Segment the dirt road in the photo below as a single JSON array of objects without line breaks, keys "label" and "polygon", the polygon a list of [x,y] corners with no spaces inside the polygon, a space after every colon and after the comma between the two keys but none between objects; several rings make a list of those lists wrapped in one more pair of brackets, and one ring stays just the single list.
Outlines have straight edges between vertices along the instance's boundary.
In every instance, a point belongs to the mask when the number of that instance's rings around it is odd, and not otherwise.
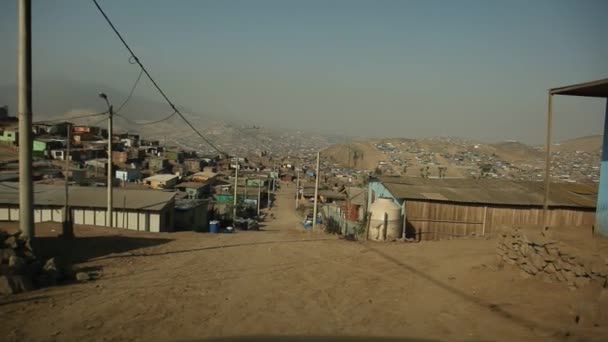
[{"label": "dirt road", "polygon": [[[292,188],[279,190],[273,211],[276,217],[259,232],[239,232],[232,234],[197,234],[193,232],[150,234],[78,226],[79,239],[69,246],[52,247],[54,238],[40,238],[49,250],[68,252],[80,266],[99,273],[99,279],[87,283],[58,286],[0,299],[0,340],[123,341],[178,340],[214,337],[263,335],[366,336],[405,337],[432,340],[484,340],[517,341],[604,339],[607,328],[586,326],[586,316],[576,325],[577,304],[589,297],[592,289],[572,292],[559,284],[547,284],[534,279],[522,279],[514,269],[498,269],[493,241],[469,240],[418,243],[360,243],[341,240],[334,236],[303,231],[293,210]],[[40,229],[39,235],[55,235],[48,226]]]}]

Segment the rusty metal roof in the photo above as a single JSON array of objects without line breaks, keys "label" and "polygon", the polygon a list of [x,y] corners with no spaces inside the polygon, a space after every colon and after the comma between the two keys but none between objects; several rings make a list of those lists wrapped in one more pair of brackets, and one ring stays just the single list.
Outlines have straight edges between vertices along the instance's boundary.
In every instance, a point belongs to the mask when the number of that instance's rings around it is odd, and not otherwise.
[{"label": "rusty metal roof", "polygon": [[[113,192],[113,201],[114,209],[144,210],[159,211],[164,209],[174,198],[176,192],[170,192],[151,190],[140,190],[115,188]],[[69,186],[69,202],[70,206],[77,207],[96,208],[105,210],[107,204],[106,191],[106,187],[91,187]],[[65,189],[63,185],[34,184],[34,205],[39,206],[63,206],[65,199]],[[19,205],[19,183],[13,182],[2,182],[0,185],[0,204]]]},{"label": "rusty metal roof", "polygon": [[[520,181],[489,179],[443,179],[396,177],[379,177],[378,179],[396,198],[471,203],[481,203],[485,204],[542,206],[543,202],[544,187],[542,182]],[[596,208],[597,187],[592,185],[565,183],[552,183],[550,189],[549,206]]]},{"label": "rusty metal roof", "polygon": [[565,95],[578,96],[593,97],[608,98],[608,78],[603,79],[584,83],[566,86],[550,89],[549,93],[553,95]]}]

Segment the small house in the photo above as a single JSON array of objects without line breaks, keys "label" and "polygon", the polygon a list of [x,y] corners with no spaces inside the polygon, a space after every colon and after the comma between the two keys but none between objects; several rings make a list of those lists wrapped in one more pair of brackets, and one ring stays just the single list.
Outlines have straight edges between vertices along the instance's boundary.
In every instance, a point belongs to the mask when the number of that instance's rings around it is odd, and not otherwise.
[{"label": "small house", "polygon": [[58,140],[50,139],[35,139],[33,142],[33,154],[35,155],[48,157],[50,154],[50,150],[63,148],[64,142]]},{"label": "small house", "polygon": [[185,192],[187,194],[187,198],[192,199],[202,199],[205,194],[209,193],[209,188],[210,188],[209,184],[205,183],[195,182],[185,182],[177,185],[176,188],[181,191]]},{"label": "small house", "polygon": [[206,171],[202,171],[204,172],[198,172],[191,176],[191,180],[195,182],[205,182],[210,181],[216,178],[218,175],[217,173]]},{"label": "small house", "polygon": [[112,151],[112,162],[115,164],[123,164],[127,163],[128,157],[128,155],[126,151]]},{"label": "small house", "polygon": [[163,158],[149,158],[148,162],[149,166],[149,169],[154,170],[161,170],[166,168],[169,164],[167,159]]},{"label": "small house", "polygon": [[178,176],[171,174],[157,174],[144,179],[144,183],[154,189],[173,189],[176,185],[178,180]]},{"label": "small house", "polygon": [[6,129],[4,130],[0,130],[0,143],[7,145],[17,146],[19,140],[18,135],[18,131],[15,129]]},{"label": "small house", "polygon": [[160,144],[158,140],[141,139],[140,144],[140,146],[151,147],[158,147]]},{"label": "small house", "polygon": [[131,162],[135,161],[139,162],[144,160],[146,154],[144,150],[141,150],[137,148],[136,148],[131,147],[126,149],[127,155],[127,160]]},{"label": "small house", "polygon": [[172,150],[174,151],[165,151],[161,153],[162,157],[168,160],[175,161],[181,164],[184,160],[184,152],[182,151],[178,151]]},{"label": "small house", "polygon": [[122,169],[120,170],[116,170],[116,178],[124,182],[133,182],[141,180],[142,175],[140,170],[136,169]]},{"label": "small house", "polygon": [[175,230],[182,230],[203,232],[208,230],[208,201],[199,199],[182,199],[178,200],[175,200],[175,220],[174,224]]},{"label": "small house", "polygon": [[203,161],[199,159],[188,159],[184,161],[184,163],[188,171],[193,173],[200,172],[202,169],[203,165]]}]

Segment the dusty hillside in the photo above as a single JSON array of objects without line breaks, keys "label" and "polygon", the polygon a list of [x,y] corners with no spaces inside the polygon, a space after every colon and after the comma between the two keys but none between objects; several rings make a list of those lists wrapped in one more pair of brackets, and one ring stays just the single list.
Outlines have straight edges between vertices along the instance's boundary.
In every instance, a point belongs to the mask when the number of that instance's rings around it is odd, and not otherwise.
[{"label": "dusty hillside", "polygon": [[572,152],[581,151],[589,153],[598,153],[601,149],[602,143],[602,139],[603,139],[601,135],[595,135],[593,136],[589,136],[567,140],[561,142],[554,147],[556,151],[565,151]]},{"label": "dusty hillside", "polygon": [[338,164],[350,167],[362,169],[373,170],[378,165],[380,161],[387,161],[386,157],[381,151],[377,150],[372,141],[354,141],[347,144],[335,144],[322,151],[323,156]]},{"label": "dusty hillside", "polygon": [[[449,137],[433,137],[435,138],[415,139],[391,138],[362,140],[346,144],[334,145],[324,151],[323,155],[333,162],[342,165],[372,171],[379,169],[386,175],[404,175],[418,177],[486,177],[541,181],[544,159],[544,151],[542,147],[528,145],[515,141],[500,142],[490,144],[471,140]],[[554,174],[560,175],[560,180],[571,182],[595,182],[598,176],[600,137],[596,136],[565,141],[554,149]]]},{"label": "dusty hillside", "polygon": [[502,142],[488,145],[488,147],[493,148],[496,155],[500,158],[507,161],[512,162],[520,161],[541,160],[545,157],[542,151],[517,141],[509,141],[507,142]]}]

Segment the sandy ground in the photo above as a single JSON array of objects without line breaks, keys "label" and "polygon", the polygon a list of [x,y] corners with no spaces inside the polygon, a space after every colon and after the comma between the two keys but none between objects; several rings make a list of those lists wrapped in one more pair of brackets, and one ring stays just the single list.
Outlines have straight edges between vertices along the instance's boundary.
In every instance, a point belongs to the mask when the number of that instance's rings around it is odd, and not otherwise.
[{"label": "sandy ground", "polygon": [[317,336],[309,340],[326,340],[318,336],[341,336],[349,340],[368,340],[372,337],[392,337],[449,341],[460,340],[533,341],[556,340],[604,340],[608,334],[606,327],[591,327],[583,313],[577,325],[575,318],[581,304],[591,301],[597,290],[592,288],[570,292],[564,285],[547,283],[534,279],[523,279],[515,269],[499,267],[495,257],[495,242],[484,240],[457,240],[411,244],[399,243],[349,242],[333,236],[302,230],[294,213],[290,187],[278,192],[274,213],[277,219],[265,223],[264,231],[216,235],[190,232],[151,234],[78,226],[76,241],[67,244],[55,238],[54,226],[42,226],[37,230],[44,253],[65,255],[82,267],[99,274],[99,278],[91,282],[68,284],[17,295],[0,298],[0,341],[48,341],[199,340],[215,337],[274,336]]}]

